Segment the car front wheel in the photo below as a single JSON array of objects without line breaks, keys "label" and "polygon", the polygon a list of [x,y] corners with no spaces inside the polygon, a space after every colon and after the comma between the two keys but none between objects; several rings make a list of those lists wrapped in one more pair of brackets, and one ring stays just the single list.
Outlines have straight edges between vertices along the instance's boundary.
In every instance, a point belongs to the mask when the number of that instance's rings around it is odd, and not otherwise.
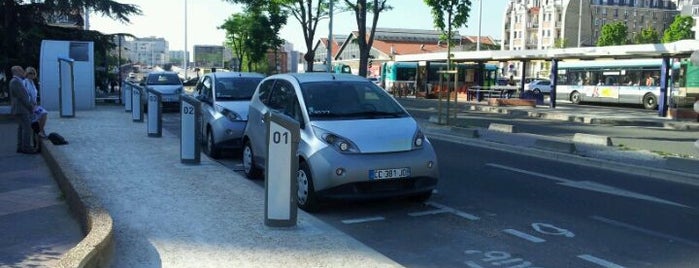
[{"label": "car front wheel", "polygon": [[205,150],[206,148],[206,153],[211,157],[215,159],[219,158],[221,154],[220,150],[221,149],[216,146],[215,141],[213,134],[211,130],[208,130],[207,132],[206,145]]},{"label": "car front wheel", "polygon": [[319,207],[317,198],[314,189],[312,176],[308,165],[304,162],[299,163],[299,168],[297,172],[297,183],[298,187],[297,192],[297,203],[298,207],[305,211],[309,212],[313,212],[318,211]]},{"label": "car front wheel", "polygon": [[257,168],[254,162],[254,155],[249,141],[246,141],[243,148],[243,160],[244,172],[247,178],[252,179],[258,179],[261,175],[261,169]]}]

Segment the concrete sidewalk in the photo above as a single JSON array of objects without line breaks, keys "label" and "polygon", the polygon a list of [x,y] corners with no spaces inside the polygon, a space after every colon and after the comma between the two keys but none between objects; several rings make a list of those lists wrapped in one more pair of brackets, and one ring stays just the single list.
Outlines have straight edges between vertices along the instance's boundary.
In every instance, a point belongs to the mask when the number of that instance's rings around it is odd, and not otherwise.
[{"label": "concrete sidewalk", "polygon": [[76,111],[76,118],[59,118],[52,112],[50,120],[52,129],[66,138],[69,144],[61,146],[46,145],[44,149],[53,159],[55,166],[70,183],[86,209],[83,213],[92,229],[85,240],[67,254],[59,265],[63,267],[78,267],[85,262],[97,265],[111,264],[115,267],[387,267],[401,266],[363,244],[300,210],[298,216],[298,226],[293,228],[269,228],[264,225],[264,189],[227,168],[202,156],[201,165],[180,164],[179,138],[165,131],[162,138],[147,137],[146,123],[133,123],[131,117],[121,106],[99,106],[92,111]]},{"label": "concrete sidewalk", "polygon": [[63,255],[81,241],[83,235],[79,224],[73,217],[61,191],[57,186],[56,182],[44,158],[40,154],[30,155],[16,153],[16,141],[17,125],[15,121],[8,117],[0,117],[0,185],[0,241],[0,267],[55,267]]}]

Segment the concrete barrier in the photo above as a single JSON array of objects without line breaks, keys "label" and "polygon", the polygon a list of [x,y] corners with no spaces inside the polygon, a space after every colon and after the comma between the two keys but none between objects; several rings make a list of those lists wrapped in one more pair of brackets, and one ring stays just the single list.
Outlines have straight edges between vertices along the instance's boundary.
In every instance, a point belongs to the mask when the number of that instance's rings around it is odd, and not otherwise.
[{"label": "concrete barrier", "polygon": [[614,145],[613,144],[611,138],[607,136],[581,133],[575,133],[573,137],[573,142],[576,143],[583,143],[595,145],[610,146]]},{"label": "concrete barrier", "polygon": [[461,136],[469,138],[476,138],[480,137],[480,135],[477,129],[473,128],[459,127],[453,126],[452,128],[451,126],[451,131],[459,134],[459,136]]},{"label": "concrete barrier", "polygon": [[541,149],[545,149],[558,152],[569,153],[576,153],[576,148],[574,143],[570,142],[553,140],[549,139],[537,139],[533,145]]},{"label": "concrete barrier", "polygon": [[85,237],[74,247],[64,254],[56,266],[60,268],[107,267],[111,261],[113,250],[113,221],[108,212],[103,208],[98,200],[90,191],[87,186],[82,183],[82,179],[74,171],[67,169],[62,169],[61,166],[70,166],[59,164],[60,160],[66,158],[61,156],[62,152],[49,142],[42,140],[42,155],[45,159],[56,180],[59,187],[64,194],[71,211],[75,215],[82,227]]},{"label": "concrete barrier", "polygon": [[495,123],[491,123],[488,128],[488,130],[495,131],[510,133],[515,133],[515,129],[514,125],[503,124]]}]

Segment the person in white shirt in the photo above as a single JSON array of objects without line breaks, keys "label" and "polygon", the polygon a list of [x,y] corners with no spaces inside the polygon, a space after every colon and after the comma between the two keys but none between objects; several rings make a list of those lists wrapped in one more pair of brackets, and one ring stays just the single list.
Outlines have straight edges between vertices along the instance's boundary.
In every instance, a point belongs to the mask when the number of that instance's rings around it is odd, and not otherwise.
[{"label": "person in white shirt", "polygon": [[35,82],[37,78],[37,72],[35,68],[31,67],[27,67],[25,70],[25,78],[23,82],[26,89],[30,97],[31,102],[34,106],[34,109],[32,118],[32,122],[37,122],[39,126],[39,134],[42,138],[46,138],[46,134],[44,129],[47,119],[47,115],[48,113],[42,106],[38,105],[38,91]]}]

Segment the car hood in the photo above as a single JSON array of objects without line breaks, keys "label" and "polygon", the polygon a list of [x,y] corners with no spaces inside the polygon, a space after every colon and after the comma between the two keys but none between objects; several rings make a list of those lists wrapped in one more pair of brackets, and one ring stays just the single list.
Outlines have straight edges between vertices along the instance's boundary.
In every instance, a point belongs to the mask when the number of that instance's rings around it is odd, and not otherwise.
[{"label": "car hood", "polygon": [[347,120],[329,121],[314,121],[311,125],[345,138],[355,144],[362,153],[382,153],[412,150],[413,139],[418,128],[416,121],[410,117],[403,118],[379,119]]},{"label": "car hood", "polygon": [[223,102],[216,102],[216,105],[220,107],[221,108],[229,110],[234,112],[241,116],[243,118],[247,120],[250,101],[225,101]]},{"label": "car hood", "polygon": [[152,89],[163,94],[176,94],[178,89],[181,91],[183,87],[180,85],[148,85],[147,87]]}]

